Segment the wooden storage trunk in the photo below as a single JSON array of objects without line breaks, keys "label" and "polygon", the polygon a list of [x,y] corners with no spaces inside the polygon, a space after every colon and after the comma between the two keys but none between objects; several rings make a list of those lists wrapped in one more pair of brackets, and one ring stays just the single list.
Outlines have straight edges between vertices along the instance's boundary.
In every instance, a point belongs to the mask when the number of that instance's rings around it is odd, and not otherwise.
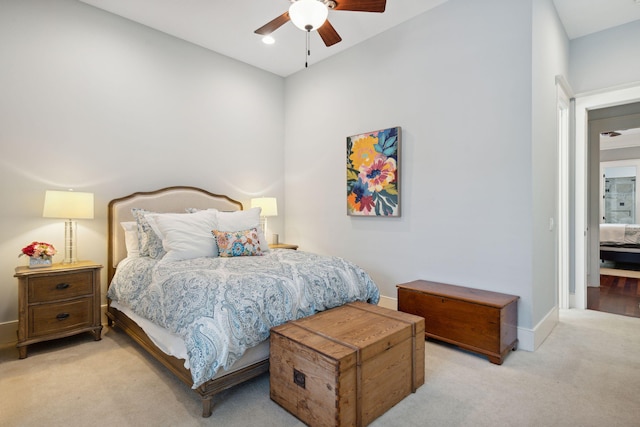
[{"label": "wooden storage trunk", "polygon": [[360,302],[355,302],[276,327],[271,330],[270,346],[270,394],[272,399],[308,425],[315,426],[366,426],[424,383],[425,362],[424,357],[424,318]]},{"label": "wooden storage trunk", "polygon": [[425,317],[425,331],[426,337],[438,339],[487,356],[490,362],[501,365],[509,351],[517,348],[517,296],[482,290],[421,280],[398,285],[398,310]]}]

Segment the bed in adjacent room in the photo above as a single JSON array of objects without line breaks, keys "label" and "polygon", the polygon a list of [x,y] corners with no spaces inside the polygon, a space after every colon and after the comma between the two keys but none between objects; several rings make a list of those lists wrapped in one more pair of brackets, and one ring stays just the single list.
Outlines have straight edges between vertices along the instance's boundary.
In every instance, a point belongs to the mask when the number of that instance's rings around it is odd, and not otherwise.
[{"label": "bed in adjacent room", "polygon": [[600,224],[600,259],[606,261],[612,261],[622,263],[627,263],[640,264],[640,225],[636,224]]},{"label": "bed in adjacent room", "polygon": [[172,187],[152,192],[139,192],[109,202],[108,317],[110,324],[119,327],[202,397],[204,417],[212,413],[212,398],[216,393],[268,371],[268,336],[271,327],[354,301],[378,302],[380,292],[365,271],[345,259],[286,249],[269,249],[259,225],[259,209],[243,210],[241,202],[192,187]]}]

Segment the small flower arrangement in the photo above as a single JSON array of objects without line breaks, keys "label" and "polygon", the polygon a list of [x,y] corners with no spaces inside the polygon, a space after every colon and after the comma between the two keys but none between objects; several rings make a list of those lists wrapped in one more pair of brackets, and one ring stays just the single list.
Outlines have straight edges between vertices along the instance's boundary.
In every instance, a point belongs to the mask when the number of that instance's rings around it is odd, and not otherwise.
[{"label": "small flower arrangement", "polygon": [[31,258],[43,258],[41,259],[49,258],[56,254],[57,251],[54,246],[48,243],[42,242],[34,242],[24,248],[23,247],[19,256],[25,255]]}]

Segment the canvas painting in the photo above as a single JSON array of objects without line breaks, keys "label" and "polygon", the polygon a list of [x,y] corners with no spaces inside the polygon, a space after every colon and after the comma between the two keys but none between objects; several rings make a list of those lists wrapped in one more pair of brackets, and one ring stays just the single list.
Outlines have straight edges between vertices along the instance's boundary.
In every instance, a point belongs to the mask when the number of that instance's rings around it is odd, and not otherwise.
[{"label": "canvas painting", "polygon": [[399,166],[400,126],[347,137],[347,214],[354,216],[372,216],[395,217],[400,216],[399,192]]}]

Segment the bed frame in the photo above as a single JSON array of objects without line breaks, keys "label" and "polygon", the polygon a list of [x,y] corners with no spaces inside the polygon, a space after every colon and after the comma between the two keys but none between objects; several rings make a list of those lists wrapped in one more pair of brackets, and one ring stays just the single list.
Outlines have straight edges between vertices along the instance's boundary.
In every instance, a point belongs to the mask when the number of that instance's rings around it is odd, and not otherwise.
[{"label": "bed frame", "polygon": [[601,245],[600,248],[600,259],[622,263],[635,264],[640,264],[640,247],[611,246]]},{"label": "bed frame", "polygon": [[[124,197],[112,200],[108,205],[108,285],[113,278],[118,262],[127,257],[123,230],[119,223],[125,221],[134,221],[131,208],[141,208],[156,212],[185,212],[185,208],[215,208],[221,211],[234,211],[243,209],[242,203],[227,196],[215,194],[198,188],[185,186],[175,186],[149,192],[137,192]],[[193,382],[190,372],[184,366],[184,361],[168,355],[158,348],[138,325],[122,312],[112,307],[108,300],[107,314],[109,327],[116,326],[122,330],[187,385],[192,386]],[[222,391],[268,371],[269,363],[268,358],[245,367],[210,380],[194,390],[201,396],[203,408],[202,417],[210,417],[213,407],[213,396]]]}]

